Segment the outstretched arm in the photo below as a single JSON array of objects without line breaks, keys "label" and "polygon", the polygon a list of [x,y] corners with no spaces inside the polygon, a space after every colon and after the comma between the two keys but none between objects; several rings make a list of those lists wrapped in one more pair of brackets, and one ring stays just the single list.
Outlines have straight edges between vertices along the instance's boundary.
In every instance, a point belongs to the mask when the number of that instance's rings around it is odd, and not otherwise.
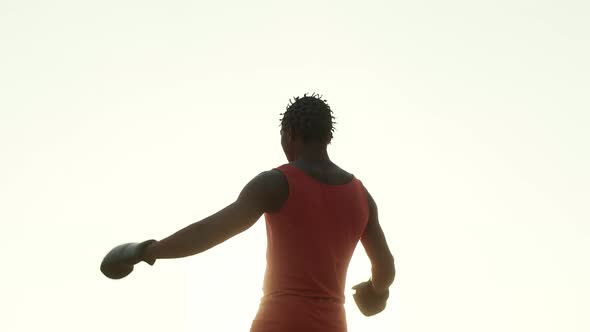
[{"label": "outstretched arm", "polygon": [[149,244],[144,253],[146,260],[157,259],[182,258],[200,253],[209,249],[248,229],[261,217],[263,213],[269,211],[273,198],[276,194],[276,175],[271,171],[265,171],[256,176],[243,188],[236,201],[210,216],[200,221],[194,223],[182,229],[162,240]]}]

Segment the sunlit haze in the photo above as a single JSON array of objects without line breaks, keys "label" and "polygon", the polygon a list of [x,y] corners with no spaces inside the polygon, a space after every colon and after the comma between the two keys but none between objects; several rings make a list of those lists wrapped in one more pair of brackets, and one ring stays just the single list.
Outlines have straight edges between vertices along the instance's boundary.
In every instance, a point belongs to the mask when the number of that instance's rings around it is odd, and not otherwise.
[{"label": "sunlit haze", "polygon": [[347,275],[346,308],[349,331],[454,332],[590,331],[590,264],[590,188],[590,80],[590,5],[585,1],[306,1],[288,2],[266,1],[0,1],[0,226],[2,257],[0,331],[159,331],[247,331],[258,308],[265,266],[266,235],[263,217],[249,230],[200,255],[136,266],[134,273],[121,280],[109,280],[98,271],[102,258],[114,245],[163,238],[212,214],[234,201],[245,184],[259,173],[287,162],[280,145],[279,118],[291,98],[314,92],[323,95],[334,112],[336,132],[328,151],[332,161],[361,180],[376,200],[383,229],[395,259],[397,274],[385,312],[365,318],[353,303],[351,286],[370,278],[370,263],[360,243],[356,249]]}]

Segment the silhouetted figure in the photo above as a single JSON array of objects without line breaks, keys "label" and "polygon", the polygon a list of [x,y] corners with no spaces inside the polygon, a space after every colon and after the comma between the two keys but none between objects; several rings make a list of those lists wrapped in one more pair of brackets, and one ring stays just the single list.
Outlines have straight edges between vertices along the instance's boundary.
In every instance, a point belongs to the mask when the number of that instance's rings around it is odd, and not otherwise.
[{"label": "silhouetted figure", "polygon": [[218,212],[175,233],[161,241],[151,240],[140,243],[127,243],[114,248],[107,255],[101,265],[101,271],[110,278],[119,279],[129,274],[137,262],[144,261],[152,265],[158,259],[186,257],[202,252],[248,229],[264,214],[267,233],[267,263],[260,306],[251,326],[251,332],[292,331],[345,332],[347,328],[344,306],[344,291],[347,269],[356,245],[361,241],[372,264],[372,275],[370,279],[353,287],[356,291],[354,299],[362,313],[369,317],[384,310],[395,275],[394,261],[379,223],[377,205],[360,180],[333,163],[328,157],[327,146],[331,142],[334,125],[332,111],[326,102],[314,93],[312,96],[296,97],[294,102],[289,104],[281,120],[281,145],[289,163],[261,173],[255,177],[243,188],[237,200]]}]

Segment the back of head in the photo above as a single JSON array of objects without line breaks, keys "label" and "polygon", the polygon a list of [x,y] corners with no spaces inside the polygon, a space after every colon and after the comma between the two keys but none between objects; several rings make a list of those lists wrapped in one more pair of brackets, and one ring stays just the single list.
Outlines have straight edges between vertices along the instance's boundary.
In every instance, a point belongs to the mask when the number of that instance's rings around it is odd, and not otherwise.
[{"label": "back of head", "polygon": [[285,112],[280,114],[284,116],[280,120],[281,132],[289,133],[291,136],[301,138],[304,143],[309,143],[314,142],[326,144],[330,144],[333,137],[334,125],[333,119],[336,118],[331,114],[333,113],[326,101],[321,99],[322,97],[314,93],[308,97],[306,92],[303,97],[294,97],[295,101],[291,103],[291,98]]}]

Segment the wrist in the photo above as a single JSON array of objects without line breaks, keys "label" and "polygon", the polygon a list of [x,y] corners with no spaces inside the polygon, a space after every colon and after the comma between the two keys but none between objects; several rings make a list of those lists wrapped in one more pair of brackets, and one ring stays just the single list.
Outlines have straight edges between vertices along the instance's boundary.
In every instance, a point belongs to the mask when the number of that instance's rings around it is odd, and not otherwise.
[{"label": "wrist", "polygon": [[153,265],[158,257],[157,250],[157,246],[159,242],[160,241],[154,240],[149,240],[144,242],[144,246],[142,250],[142,260],[146,262],[151,265]]},{"label": "wrist", "polygon": [[389,294],[389,288],[380,288],[376,287],[372,280],[372,279],[369,280],[371,288],[371,289],[375,294],[383,296],[388,296]]}]

